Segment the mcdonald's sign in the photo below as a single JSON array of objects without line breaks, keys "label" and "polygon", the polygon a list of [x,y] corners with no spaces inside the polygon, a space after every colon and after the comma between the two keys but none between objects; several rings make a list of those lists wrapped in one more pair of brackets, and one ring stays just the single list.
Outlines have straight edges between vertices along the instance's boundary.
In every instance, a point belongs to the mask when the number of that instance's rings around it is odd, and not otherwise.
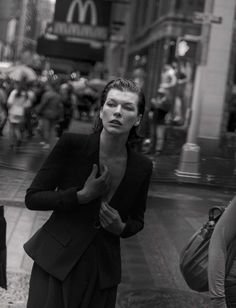
[{"label": "mcdonald's sign", "polygon": [[52,33],[61,36],[73,37],[77,37],[85,39],[90,39],[103,41],[107,39],[108,35],[108,28],[110,20],[110,9],[111,5],[109,1],[103,0],[57,0],[55,8],[54,22],[52,23],[51,28]]}]

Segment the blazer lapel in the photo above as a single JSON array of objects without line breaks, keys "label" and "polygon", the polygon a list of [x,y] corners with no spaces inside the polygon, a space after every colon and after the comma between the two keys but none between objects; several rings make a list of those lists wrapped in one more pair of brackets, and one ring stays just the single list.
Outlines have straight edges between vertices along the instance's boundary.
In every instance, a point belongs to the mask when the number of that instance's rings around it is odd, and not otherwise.
[{"label": "blazer lapel", "polygon": [[100,138],[100,133],[94,133],[90,135],[89,135],[86,146],[84,152],[86,153],[84,153],[88,158],[90,160],[96,164],[98,165],[98,169],[99,167],[99,156]]},{"label": "blazer lapel", "polygon": [[124,176],[117,189],[112,197],[110,201],[111,205],[113,204],[115,209],[116,208],[116,204],[119,204],[119,200],[121,196],[121,195],[125,194],[133,187],[135,187],[135,182],[137,181],[138,183],[139,179],[138,173],[139,168],[136,157],[135,153],[128,145],[127,147],[128,155],[127,160],[127,164]]}]

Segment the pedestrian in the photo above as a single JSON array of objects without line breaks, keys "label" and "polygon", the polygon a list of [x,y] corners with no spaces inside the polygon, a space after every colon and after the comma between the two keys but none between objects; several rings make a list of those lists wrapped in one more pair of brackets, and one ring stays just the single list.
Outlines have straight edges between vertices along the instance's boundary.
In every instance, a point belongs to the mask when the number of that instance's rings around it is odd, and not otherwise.
[{"label": "pedestrian", "polygon": [[[211,298],[213,308],[236,308],[236,222],[235,224],[236,216],[236,197],[234,197],[230,204],[226,209],[218,221],[213,232],[210,242],[209,251],[208,264],[208,271],[209,291]],[[229,259],[233,260],[228,272],[226,272],[226,264]],[[227,258],[230,253],[233,258]],[[229,249],[230,245],[232,247]]]},{"label": "pedestrian", "polygon": [[69,129],[70,124],[73,117],[73,112],[77,103],[75,94],[73,92],[73,88],[71,84],[67,83],[63,83],[60,87],[60,94],[63,105],[63,115],[62,119],[58,124],[58,136],[60,137],[64,131]]},{"label": "pedestrian", "polygon": [[157,92],[157,96],[156,98],[152,98],[151,103],[150,115],[151,119],[151,134],[152,138],[151,149],[151,153],[154,153],[159,154],[163,151],[165,139],[166,127],[166,117],[171,107],[171,103],[168,96],[168,92],[169,91],[164,88],[159,88]]},{"label": "pedestrian", "polygon": [[48,150],[52,144],[53,137],[55,132],[55,128],[58,123],[63,119],[63,106],[61,98],[59,94],[59,82],[56,80],[51,80],[46,84],[46,89],[41,98],[40,104],[35,107],[35,110],[40,118],[41,124],[42,125],[41,130],[42,128],[43,141],[40,142],[45,150]]},{"label": "pedestrian", "polygon": [[5,89],[3,85],[4,81],[3,79],[0,79],[0,136],[3,136],[3,130],[6,124],[8,116],[7,99],[7,94]]},{"label": "pedestrian", "polygon": [[22,130],[25,120],[25,110],[30,107],[31,102],[28,96],[27,91],[27,85],[26,81],[23,77],[21,80],[16,82],[15,89],[12,90],[9,96],[7,101],[8,111],[9,129],[9,133],[10,147],[13,148],[20,146],[20,145],[22,141]]},{"label": "pedestrian", "polygon": [[137,87],[133,81],[120,78],[107,83],[101,96],[101,106],[94,133],[90,135],[64,133],[41,168],[27,191],[25,199],[26,206],[32,210],[46,210],[53,211],[52,215],[44,225],[24,246],[27,253],[34,261],[31,276],[27,308],[115,308],[117,288],[121,278],[120,238],[127,238],[137,233],[143,228],[147,194],[152,168],[152,162],[143,155],[136,152],[129,147],[129,141],[136,136],[136,129],[140,123],[145,106],[145,100],[142,90]]},{"label": "pedestrian", "polygon": [[162,71],[161,75],[160,88],[163,88],[167,90],[169,97],[169,98],[172,102],[172,106],[174,106],[174,102],[176,93],[177,79],[176,72],[174,68],[173,68],[171,64],[165,64]]},{"label": "pedestrian", "polygon": [[175,91],[175,94],[172,115],[172,124],[175,125],[180,126],[185,124],[187,107],[186,104],[186,98],[185,96],[186,86],[189,81],[185,67],[181,64],[173,61],[172,66],[175,70],[175,74],[177,79]]}]

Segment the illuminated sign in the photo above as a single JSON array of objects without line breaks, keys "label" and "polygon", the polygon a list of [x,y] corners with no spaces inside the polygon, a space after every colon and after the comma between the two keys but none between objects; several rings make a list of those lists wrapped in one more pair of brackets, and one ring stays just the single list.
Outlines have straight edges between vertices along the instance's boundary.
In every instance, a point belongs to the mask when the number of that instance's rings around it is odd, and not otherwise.
[{"label": "illuminated sign", "polygon": [[76,5],[78,9],[77,14],[78,12],[78,22],[81,23],[85,23],[86,14],[87,14],[90,7],[91,21],[91,25],[96,26],[97,24],[97,10],[94,1],[90,0],[86,0],[84,4],[83,3],[81,0],[73,0],[69,8],[66,21],[69,23],[71,23],[73,19],[73,17],[75,13]]},{"label": "illuminated sign", "polygon": [[98,40],[103,41],[108,38],[108,30],[110,15],[110,7],[111,5],[108,1],[104,0],[57,0],[56,4],[54,21],[51,25],[51,33],[60,36],[74,37],[93,40]]}]

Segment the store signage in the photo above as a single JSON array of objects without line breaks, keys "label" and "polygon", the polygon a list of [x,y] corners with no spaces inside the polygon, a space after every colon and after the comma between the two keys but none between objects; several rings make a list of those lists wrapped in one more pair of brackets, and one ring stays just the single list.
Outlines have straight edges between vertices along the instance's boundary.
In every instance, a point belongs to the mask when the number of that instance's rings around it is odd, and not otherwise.
[{"label": "store signage", "polygon": [[203,24],[209,24],[213,23],[220,24],[222,23],[222,18],[221,16],[217,16],[210,13],[196,12],[194,12],[193,21],[194,23]]},{"label": "store signage", "polygon": [[97,24],[97,10],[94,1],[90,0],[86,0],[84,4],[83,4],[82,0],[73,0],[70,5],[67,16],[67,22],[71,23],[72,22],[76,7],[77,7],[78,11],[77,10],[78,16],[78,22],[81,23],[85,23],[85,21],[86,15],[90,12],[88,11],[90,8],[91,20],[91,25],[96,26]]},{"label": "store signage", "polygon": [[104,0],[57,0],[56,4],[54,21],[51,26],[51,33],[59,36],[63,36],[76,37],[86,39],[100,40],[105,41],[108,37],[108,30],[110,15],[110,3]]}]

